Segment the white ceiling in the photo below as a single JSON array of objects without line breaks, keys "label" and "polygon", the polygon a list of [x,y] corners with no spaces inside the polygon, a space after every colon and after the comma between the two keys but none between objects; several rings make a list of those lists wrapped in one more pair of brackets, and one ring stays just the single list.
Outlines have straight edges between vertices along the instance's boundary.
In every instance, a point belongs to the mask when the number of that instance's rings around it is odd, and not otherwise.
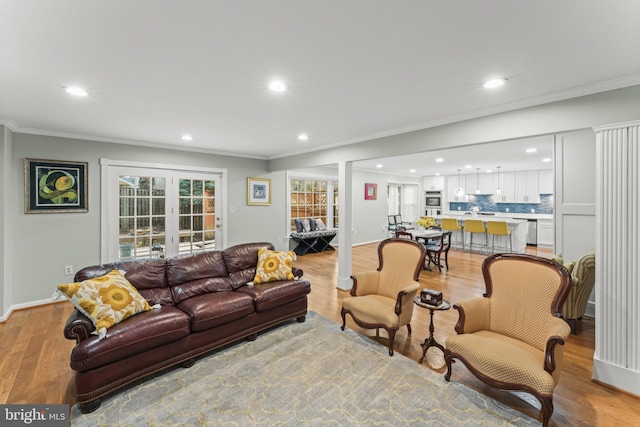
[{"label": "white ceiling", "polygon": [[[197,150],[268,159],[340,145],[572,97],[640,84],[640,0],[541,0],[537,1],[489,0],[424,1],[352,0],[225,0],[114,0],[101,2],[78,0],[0,0],[0,122],[17,131]],[[490,77],[507,77],[508,84],[492,92],[482,88],[482,83]],[[289,90],[278,95],[267,90],[267,83],[276,77],[287,82]],[[90,96],[75,99],[62,90],[69,85],[82,85]],[[480,163],[477,155],[468,161],[475,167],[496,167],[498,157]],[[310,135],[307,143],[296,140],[301,131]],[[181,140],[183,133],[192,133],[194,140],[188,143]],[[450,160],[461,156],[444,154]]]}]

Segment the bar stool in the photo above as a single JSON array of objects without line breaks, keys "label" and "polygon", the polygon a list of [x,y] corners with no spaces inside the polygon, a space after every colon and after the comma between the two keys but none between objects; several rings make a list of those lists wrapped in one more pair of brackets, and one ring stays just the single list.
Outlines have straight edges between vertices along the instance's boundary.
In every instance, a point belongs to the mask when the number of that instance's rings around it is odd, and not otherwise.
[{"label": "bar stool", "polygon": [[464,250],[465,244],[464,234],[463,230],[459,225],[457,219],[453,218],[442,218],[442,222],[441,224],[443,231],[459,232],[460,237],[457,243],[462,245],[462,250]]},{"label": "bar stool", "polygon": [[487,250],[487,240],[486,229],[483,224],[483,220],[477,220],[467,219],[464,223],[464,231],[470,233],[470,239],[469,250],[472,251],[473,249],[473,234],[481,234],[483,237],[483,243],[480,244],[483,249]]},{"label": "bar stool", "polygon": [[[509,236],[509,252],[512,253],[512,237],[511,230],[509,230],[507,223],[503,221],[489,221],[487,224],[487,235],[492,235],[492,243],[491,250],[493,254],[495,250],[495,240],[496,236]],[[506,245],[504,248],[506,249]]]}]

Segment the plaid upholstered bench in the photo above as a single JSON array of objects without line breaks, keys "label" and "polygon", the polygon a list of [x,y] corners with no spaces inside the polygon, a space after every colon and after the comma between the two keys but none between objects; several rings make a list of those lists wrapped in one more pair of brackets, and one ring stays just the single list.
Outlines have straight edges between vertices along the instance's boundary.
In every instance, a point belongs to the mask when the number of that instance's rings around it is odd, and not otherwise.
[{"label": "plaid upholstered bench", "polygon": [[309,252],[318,253],[327,250],[335,250],[331,244],[332,239],[336,236],[338,230],[332,229],[327,229],[321,220],[312,218],[308,220],[303,220],[299,218],[295,220],[296,227],[296,231],[291,233],[290,236],[297,244],[293,251],[298,255],[304,255]]}]

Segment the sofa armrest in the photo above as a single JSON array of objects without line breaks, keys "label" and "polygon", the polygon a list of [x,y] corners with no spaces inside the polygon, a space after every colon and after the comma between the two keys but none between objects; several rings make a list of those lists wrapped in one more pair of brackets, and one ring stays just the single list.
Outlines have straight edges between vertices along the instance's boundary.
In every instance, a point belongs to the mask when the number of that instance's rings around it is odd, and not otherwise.
[{"label": "sofa armrest", "polygon": [[294,276],[298,279],[300,279],[303,275],[303,270],[299,268],[295,267],[292,267],[292,272]]},{"label": "sofa armrest", "polygon": [[76,309],[71,314],[67,320],[64,330],[64,335],[66,339],[74,340],[78,343],[89,338],[93,331],[95,331],[95,327],[90,319]]},{"label": "sofa armrest", "polygon": [[454,308],[458,310],[459,314],[459,319],[455,327],[455,329],[458,334],[470,333],[480,330],[487,329],[488,331],[490,324],[490,302],[489,298],[483,297],[475,297],[453,305]]}]

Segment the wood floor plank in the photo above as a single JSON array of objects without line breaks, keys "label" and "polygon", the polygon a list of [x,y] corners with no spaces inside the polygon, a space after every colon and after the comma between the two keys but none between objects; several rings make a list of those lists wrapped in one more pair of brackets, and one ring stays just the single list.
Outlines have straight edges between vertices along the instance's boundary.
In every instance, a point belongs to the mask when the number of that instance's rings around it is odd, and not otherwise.
[{"label": "wood floor plank", "polygon": [[[69,390],[73,372],[69,366],[69,357],[75,342],[65,339],[62,334],[65,322],[73,307],[67,301],[54,304],[16,311],[7,322],[0,324],[0,403],[73,403]],[[564,369],[554,395],[555,412],[551,420],[551,426],[601,426],[640,425],[640,398],[592,381],[595,338],[595,323],[593,319],[584,318],[578,335],[570,337],[565,346]],[[311,282],[312,290],[309,296],[309,309],[337,323],[337,329],[342,322],[340,314],[342,300],[350,294],[336,288],[338,273],[338,250],[300,256],[293,265],[304,269],[304,278]],[[480,268],[485,255],[451,250],[449,259],[450,269],[441,273],[424,271],[420,275],[420,286],[442,291],[446,300],[454,302],[481,295],[485,289]],[[459,382],[532,417],[538,417],[539,405],[531,396],[497,390],[485,385],[468,372],[462,363],[456,363],[451,381]],[[395,351],[417,361],[423,352],[420,344],[429,334],[429,311],[416,307],[411,324],[413,332],[410,336],[404,327],[396,336]],[[377,268],[377,243],[354,247],[352,255],[352,269],[355,273]],[[441,344],[455,332],[454,327],[458,319],[456,310],[439,311],[434,315],[435,337]],[[383,330],[377,337],[375,331],[359,329],[348,317],[347,326],[386,346],[388,338]],[[421,367],[444,374],[444,366],[429,367],[429,363],[443,363],[431,349]],[[529,249],[531,253],[549,256],[551,251],[542,249]]]}]

